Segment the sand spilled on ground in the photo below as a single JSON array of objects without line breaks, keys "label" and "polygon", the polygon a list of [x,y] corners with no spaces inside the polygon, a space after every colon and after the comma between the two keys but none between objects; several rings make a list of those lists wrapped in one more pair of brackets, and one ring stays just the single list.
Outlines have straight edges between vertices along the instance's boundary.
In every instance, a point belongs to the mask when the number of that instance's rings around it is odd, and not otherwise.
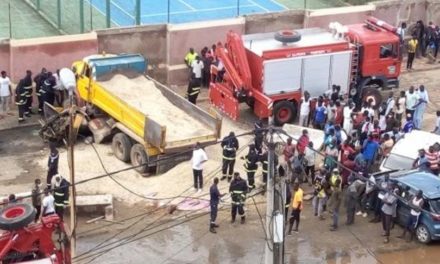
[{"label": "sand spilled on ground", "polygon": [[163,96],[160,90],[156,87],[154,83],[143,76],[131,79],[121,74],[117,74],[108,81],[101,82],[102,86],[118,97],[123,100],[163,126],[166,126],[166,141],[176,141],[196,137],[209,135],[213,133],[206,125],[191,116],[170,102],[167,98]]},{"label": "sand spilled on ground", "polygon": [[[194,196],[201,196],[192,190],[193,178],[191,164],[189,160],[181,163],[164,174],[147,177],[143,177],[133,170],[126,171],[112,176],[122,184],[131,190],[137,193],[148,197],[161,198],[172,197],[177,195]],[[112,194],[114,198],[130,204],[134,204],[146,200],[130,193],[122,188],[109,178],[106,177],[101,179],[88,182],[77,186],[77,190],[79,194]],[[75,148],[75,162],[76,180],[79,181],[92,178],[98,175],[105,174],[92,147],[83,143],[78,143]],[[218,144],[205,148],[209,161],[204,164],[204,172],[205,178],[211,178],[204,185],[203,191],[204,197],[209,199],[209,187],[212,183],[213,177],[221,177],[222,148]],[[110,172],[127,168],[131,165],[118,160],[113,154],[110,145],[94,144],[103,161],[105,168]],[[237,135],[246,131],[236,126],[232,121],[224,118],[222,135],[227,135],[230,131],[234,131]],[[63,149],[60,154],[59,172],[68,179],[67,151]],[[243,168],[243,161],[239,157],[247,153],[247,147],[238,155],[235,167],[245,179],[246,177]],[[252,138],[251,136],[239,137],[240,146],[245,146]],[[37,160],[38,164],[44,168],[47,166],[47,157],[45,156]],[[224,181],[220,181],[220,188],[227,192],[228,184]],[[175,199],[171,203],[178,203],[183,199]],[[169,201],[165,200],[162,203]]]}]

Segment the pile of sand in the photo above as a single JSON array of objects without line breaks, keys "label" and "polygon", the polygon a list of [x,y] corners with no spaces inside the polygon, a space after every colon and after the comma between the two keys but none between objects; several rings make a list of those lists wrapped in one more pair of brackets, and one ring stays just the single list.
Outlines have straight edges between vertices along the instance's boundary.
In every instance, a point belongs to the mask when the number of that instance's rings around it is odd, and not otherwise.
[{"label": "pile of sand", "polygon": [[143,76],[131,79],[121,74],[117,74],[107,81],[101,82],[104,87],[115,95],[163,126],[166,126],[166,141],[177,141],[190,138],[209,135],[213,133],[208,126],[188,114],[170,102],[155,85],[154,83]]}]

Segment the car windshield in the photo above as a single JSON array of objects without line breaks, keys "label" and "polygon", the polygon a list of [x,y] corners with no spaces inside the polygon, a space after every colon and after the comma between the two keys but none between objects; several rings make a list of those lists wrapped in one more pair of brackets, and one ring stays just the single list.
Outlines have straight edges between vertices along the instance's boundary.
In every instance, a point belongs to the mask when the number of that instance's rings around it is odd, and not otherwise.
[{"label": "car windshield", "polygon": [[437,200],[429,200],[429,203],[431,207],[432,211],[438,214],[440,214],[440,199],[435,199]]},{"label": "car windshield", "polygon": [[393,170],[408,170],[412,169],[413,162],[414,160],[410,158],[406,157],[396,154],[390,154],[386,159],[384,165],[383,165],[386,169]]}]

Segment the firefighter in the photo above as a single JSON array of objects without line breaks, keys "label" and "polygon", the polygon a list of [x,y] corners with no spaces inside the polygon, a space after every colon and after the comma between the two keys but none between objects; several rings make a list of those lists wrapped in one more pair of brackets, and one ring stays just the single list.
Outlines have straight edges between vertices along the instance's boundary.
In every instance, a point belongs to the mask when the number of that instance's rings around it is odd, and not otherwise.
[{"label": "firefighter", "polygon": [[18,108],[18,122],[20,123],[25,121],[24,116],[26,111],[25,106],[26,108],[26,99],[27,101],[26,95],[27,93],[23,84],[24,82],[22,78],[17,85],[15,92],[16,93],[15,98],[15,102]]},{"label": "firefighter", "polygon": [[246,173],[247,171],[247,177],[250,190],[255,188],[255,174],[258,168],[259,155],[258,154],[256,150],[255,145],[251,144],[250,146],[249,144],[249,151],[248,153],[245,157],[245,162],[244,166]]},{"label": "firefighter", "polygon": [[38,98],[38,112],[41,114],[43,111],[43,98],[41,92],[41,91],[43,84],[47,77],[47,72],[46,68],[42,68],[41,72],[35,76],[34,80],[36,87],[36,94]]},{"label": "firefighter", "polygon": [[55,146],[55,142],[50,142],[50,153],[48,161],[48,169],[46,183],[47,181],[47,188],[50,189],[51,189],[51,185],[53,176],[57,174],[58,174],[58,167],[59,157],[59,153]]},{"label": "firefighter", "polygon": [[225,180],[227,177],[229,183],[232,179],[232,175],[233,175],[236,156],[236,151],[237,151],[239,147],[239,143],[236,137],[235,136],[234,132],[230,132],[229,135],[224,138],[221,143],[221,147],[223,148],[223,155],[222,176],[221,180]]},{"label": "firefighter", "polygon": [[236,218],[237,212],[238,210],[238,212],[241,217],[241,224],[245,224],[245,218],[244,203],[246,199],[246,195],[248,191],[248,187],[245,181],[246,180],[241,179],[241,178],[238,172],[234,172],[234,179],[231,181],[229,191],[231,194],[232,203],[231,214],[232,218],[230,223],[234,223]]},{"label": "firefighter", "polygon": [[32,73],[30,70],[26,70],[26,75],[23,80],[23,85],[26,92],[26,97],[25,112],[24,114],[28,117],[30,117],[30,114],[33,114],[32,109],[33,94],[32,77]]},{"label": "firefighter", "polygon": [[187,97],[189,102],[193,103],[195,106],[197,98],[200,92],[201,83],[199,79],[195,78],[195,76],[193,72],[189,81],[187,92]]},{"label": "firefighter", "polygon": [[53,76],[51,72],[48,72],[46,80],[44,81],[42,86],[40,90],[40,92],[42,99],[42,101],[43,105],[41,109],[44,114],[44,103],[47,103],[51,105],[54,105],[55,99],[55,92],[54,87],[56,84],[56,80]]},{"label": "firefighter", "polygon": [[261,154],[262,152],[263,143],[264,135],[263,128],[263,124],[261,120],[258,120],[254,125],[254,133],[255,137],[254,139],[255,149],[257,150],[258,154]]},{"label": "firefighter", "polygon": [[54,200],[55,210],[56,214],[60,217],[61,220],[63,220],[64,210],[65,207],[69,205],[69,187],[70,183],[60,175],[59,174],[55,176],[54,189],[54,196],[55,202]]}]

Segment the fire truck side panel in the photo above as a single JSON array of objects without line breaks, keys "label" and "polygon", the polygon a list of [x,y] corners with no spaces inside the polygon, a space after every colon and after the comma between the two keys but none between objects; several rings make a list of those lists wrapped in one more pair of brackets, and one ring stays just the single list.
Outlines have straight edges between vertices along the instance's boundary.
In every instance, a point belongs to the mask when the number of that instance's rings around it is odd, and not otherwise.
[{"label": "fire truck side panel", "polygon": [[352,61],[352,56],[353,50],[344,52],[338,53],[333,54],[331,58],[330,86],[330,89],[333,84],[341,86],[340,94],[348,94],[350,86],[351,69]]},{"label": "fire truck side panel", "polygon": [[250,70],[252,75],[252,84],[254,88],[260,91],[262,91],[262,81],[263,75],[262,77],[263,69],[263,61],[262,57],[259,56],[251,51],[247,49],[246,48],[246,53],[249,63]]},{"label": "fire truck side panel", "polygon": [[267,60],[263,62],[264,71],[263,76],[263,92],[269,96],[277,94],[285,93],[289,93],[301,90],[302,68],[302,58],[288,58],[290,59]]}]

